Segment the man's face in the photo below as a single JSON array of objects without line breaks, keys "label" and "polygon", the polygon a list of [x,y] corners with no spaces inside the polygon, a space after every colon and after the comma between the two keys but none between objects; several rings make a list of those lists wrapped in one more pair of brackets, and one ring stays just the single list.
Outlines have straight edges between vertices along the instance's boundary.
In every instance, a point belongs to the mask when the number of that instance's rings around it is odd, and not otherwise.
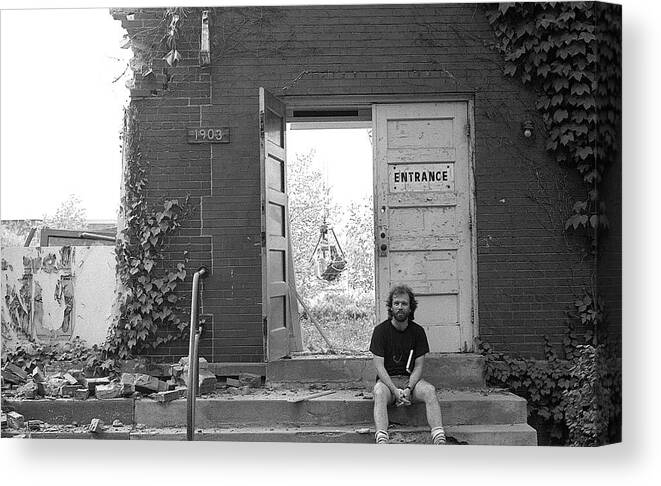
[{"label": "man's face", "polygon": [[393,316],[397,321],[402,322],[407,321],[410,314],[410,303],[408,293],[400,294],[393,295],[392,305],[391,309]]}]

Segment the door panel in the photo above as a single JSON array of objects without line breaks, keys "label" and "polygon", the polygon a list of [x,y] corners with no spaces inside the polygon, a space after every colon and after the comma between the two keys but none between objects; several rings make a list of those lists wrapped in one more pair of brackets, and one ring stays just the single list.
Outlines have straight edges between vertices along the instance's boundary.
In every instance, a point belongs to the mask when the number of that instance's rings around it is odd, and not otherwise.
[{"label": "door panel", "polygon": [[[466,130],[468,109],[466,102],[423,103],[374,105],[375,143],[375,209],[378,301],[384,301],[391,286],[400,283],[409,285],[416,294],[419,304],[415,320],[426,329],[431,352],[455,352],[472,348],[472,274],[470,220],[469,150]],[[379,320],[386,319],[386,310],[379,307]]]},{"label": "door panel", "polygon": [[290,285],[294,286],[291,258],[291,247],[287,198],[286,144],[285,105],[271,94],[260,87],[259,96],[260,143],[262,203],[262,272],[263,316],[265,328],[265,342],[267,361],[278,359],[302,348],[300,327],[296,302],[292,300]]}]

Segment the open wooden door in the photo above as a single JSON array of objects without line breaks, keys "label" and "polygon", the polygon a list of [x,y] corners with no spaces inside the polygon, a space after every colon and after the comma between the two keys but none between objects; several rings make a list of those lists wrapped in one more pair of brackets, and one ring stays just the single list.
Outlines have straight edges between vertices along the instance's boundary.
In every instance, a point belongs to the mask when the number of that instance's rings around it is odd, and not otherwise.
[{"label": "open wooden door", "polygon": [[[400,283],[410,285],[419,302],[414,320],[425,328],[431,352],[455,352],[471,350],[473,345],[472,300],[473,296],[470,205],[472,196],[469,169],[469,140],[466,102],[374,105],[375,133],[375,212],[377,302],[383,302],[391,286]],[[384,306],[378,306],[379,320],[387,318]]]},{"label": "open wooden door", "polygon": [[262,260],[262,309],[265,334],[266,357],[270,361],[289,355],[291,351],[301,350],[301,339],[296,301],[289,287],[295,285],[292,261],[287,197],[286,152],[286,132],[285,105],[266,90],[260,87],[259,94],[260,149],[261,160]]}]

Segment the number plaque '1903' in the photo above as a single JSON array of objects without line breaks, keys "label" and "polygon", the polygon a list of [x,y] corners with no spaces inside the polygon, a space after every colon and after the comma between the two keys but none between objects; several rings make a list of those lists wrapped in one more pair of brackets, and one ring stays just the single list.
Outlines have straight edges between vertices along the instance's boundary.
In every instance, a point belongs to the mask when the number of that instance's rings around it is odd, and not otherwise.
[{"label": "number plaque '1903'", "polygon": [[197,128],[188,128],[187,133],[187,143],[230,143],[230,132],[228,127],[217,128],[215,127],[201,127]]}]

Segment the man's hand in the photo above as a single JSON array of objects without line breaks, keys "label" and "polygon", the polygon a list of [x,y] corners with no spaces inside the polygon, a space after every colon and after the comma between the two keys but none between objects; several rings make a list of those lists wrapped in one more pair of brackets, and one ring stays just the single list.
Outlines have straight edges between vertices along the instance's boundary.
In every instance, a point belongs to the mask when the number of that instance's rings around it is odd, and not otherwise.
[{"label": "man's hand", "polygon": [[401,389],[398,388],[396,391],[396,395],[395,399],[396,405],[397,407],[402,406],[407,406],[411,404],[410,399],[410,391]]}]

